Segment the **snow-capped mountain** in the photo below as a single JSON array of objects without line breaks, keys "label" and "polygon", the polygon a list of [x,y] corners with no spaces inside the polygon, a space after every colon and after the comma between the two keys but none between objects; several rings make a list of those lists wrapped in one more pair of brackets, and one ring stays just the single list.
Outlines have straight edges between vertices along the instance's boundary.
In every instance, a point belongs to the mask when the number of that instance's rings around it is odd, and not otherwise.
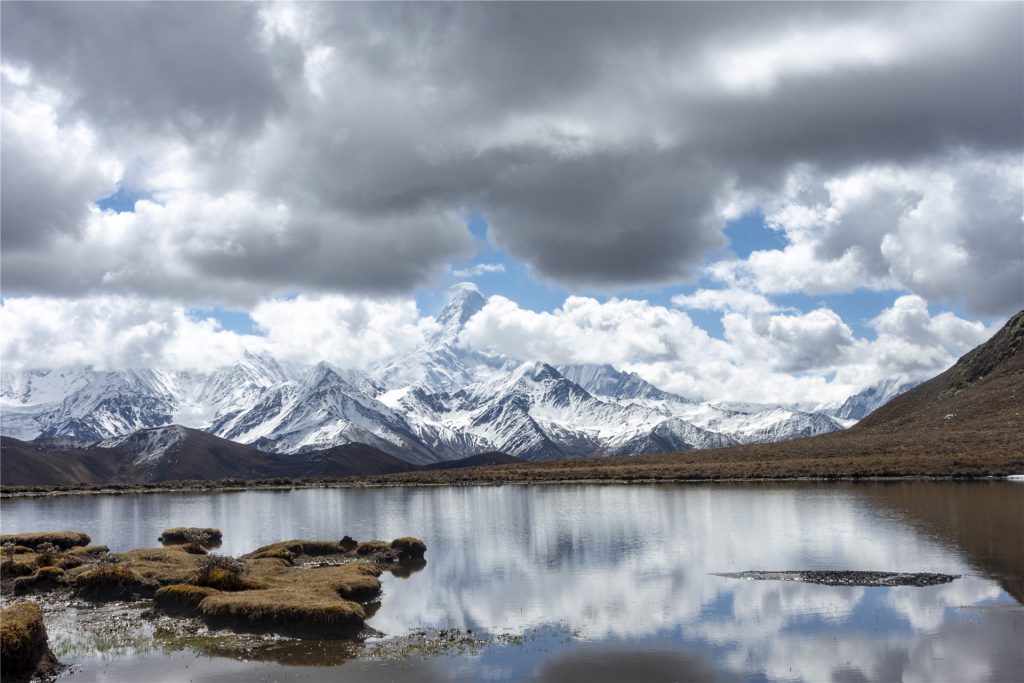
[{"label": "snow-capped mountain", "polygon": [[670,400],[685,403],[692,402],[688,399],[678,395],[663,391],[635,374],[619,371],[609,364],[578,364],[558,366],[558,370],[565,378],[578,384],[593,395],[625,400],[638,399]]},{"label": "snow-capped mountain", "polygon": [[382,387],[360,373],[339,370],[324,361],[311,368],[300,380],[290,380],[271,386],[248,408],[223,414],[208,429],[212,434],[275,452],[305,452],[353,442],[365,443],[415,463],[431,463],[442,459],[419,441],[402,414],[379,402],[374,396],[382,391]]},{"label": "snow-capped mountain", "polygon": [[404,411],[422,438],[439,450],[456,453],[468,446],[473,449],[487,447],[530,459],[557,459],[599,454],[633,454],[652,451],[652,445],[660,443],[666,445],[653,450],[685,450],[736,444],[733,440],[704,430],[643,405],[604,399],[595,396],[548,364],[534,361],[521,364],[510,373],[491,380],[470,385],[454,393],[432,394],[418,390],[386,394],[382,399]]},{"label": "snow-capped mountain", "polygon": [[846,420],[859,420],[899,395],[917,386],[921,382],[909,381],[902,377],[892,377],[868,387],[860,392],[851,396],[833,413],[834,417]]},{"label": "snow-capped mountain", "polygon": [[371,370],[371,374],[382,384],[390,388],[398,388],[416,385],[435,391],[454,391],[464,386],[499,373],[508,365],[508,359],[498,355],[489,355],[459,347],[458,339],[467,321],[484,307],[485,300],[475,286],[469,283],[461,283],[453,287],[452,296],[437,318],[439,328],[425,339],[423,344],[402,358]]},{"label": "snow-capped mountain", "polygon": [[31,370],[16,376],[4,377],[0,408],[0,422],[3,434],[20,438],[60,436],[73,436],[88,440],[99,440],[112,436],[130,433],[143,428],[170,423],[177,404],[175,378],[169,373],[152,370],[135,370],[100,372],[83,369],[61,369],[52,371]]},{"label": "snow-capped mountain", "polygon": [[[897,381],[864,390],[838,409],[811,411],[792,406],[712,405],[664,391],[634,373],[623,372],[607,364],[568,365],[557,368],[540,361],[527,362],[468,350],[459,344],[466,323],[483,308],[485,300],[472,284],[457,286],[449,302],[436,319],[437,327],[416,350],[401,359],[363,372],[341,369],[323,362],[308,368],[281,363],[266,353],[247,352],[236,364],[211,372],[172,372],[148,369],[104,372],[78,368],[3,373],[0,385],[0,433],[18,438],[75,437],[75,443],[99,442],[177,423],[278,454],[299,453],[355,442],[367,444],[412,463],[430,463],[462,458],[486,451],[501,451],[533,460],[700,449],[768,441],[779,441],[837,430],[909,387]],[[149,432],[139,450],[140,458],[157,446],[171,448],[175,431]]]}]

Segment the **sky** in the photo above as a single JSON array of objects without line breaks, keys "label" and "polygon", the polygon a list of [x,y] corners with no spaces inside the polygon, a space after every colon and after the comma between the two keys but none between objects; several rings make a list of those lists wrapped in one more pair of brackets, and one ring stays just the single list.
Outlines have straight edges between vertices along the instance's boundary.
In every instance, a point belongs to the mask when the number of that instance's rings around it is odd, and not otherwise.
[{"label": "sky", "polygon": [[1024,306],[1024,6],[1020,3],[152,3],[6,3],[0,4],[2,113],[0,193],[0,358],[4,371],[72,365],[206,369],[232,362],[247,347],[297,362],[364,368],[410,351],[428,334],[452,284],[472,281],[489,300],[460,339],[466,347],[558,363],[608,362],[676,392],[710,400],[835,401],[886,377],[926,378],[942,370]]}]

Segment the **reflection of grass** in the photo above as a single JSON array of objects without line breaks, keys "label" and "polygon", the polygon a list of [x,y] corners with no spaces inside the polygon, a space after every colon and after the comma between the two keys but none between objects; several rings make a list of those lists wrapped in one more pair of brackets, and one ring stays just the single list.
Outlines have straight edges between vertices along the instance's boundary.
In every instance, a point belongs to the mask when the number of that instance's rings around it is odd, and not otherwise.
[{"label": "reflection of grass", "polygon": [[154,633],[154,641],[157,648],[165,654],[187,650],[206,656],[251,661],[268,661],[291,666],[321,666],[325,667],[340,666],[359,656],[363,646],[360,642],[299,640],[263,635],[203,631],[191,632],[172,627],[161,627]]},{"label": "reflection of grass", "polygon": [[70,660],[98,656],[104,660],[146,654],[153,650],[152,627],[141,618],[142,610],[121,605],[102,608],[71,609],[56,614],[48,613],[51,647],[57,658]]}]

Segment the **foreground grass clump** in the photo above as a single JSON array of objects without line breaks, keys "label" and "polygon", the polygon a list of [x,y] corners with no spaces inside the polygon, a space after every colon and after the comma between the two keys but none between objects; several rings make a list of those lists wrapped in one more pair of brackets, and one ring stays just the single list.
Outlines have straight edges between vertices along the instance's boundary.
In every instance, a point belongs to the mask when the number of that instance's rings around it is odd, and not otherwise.
[{"label": "foreground grass clump", "polygon": [[109,547],[105,545],[89,545],[87,546],[81,546],[72,548],[68,550],[68,554],[77,557],[89,557],[98,556],[109,552]]},{"label": "foreground grass clump", "polygon": [[139,549],[113,555],[112,559],[136,572],[145,579],[161,585],[168,585],[178,583],[191,583],[197,569],[199,559],[204,556],[189,553],[184,546],[172,546],[165,548]]},{"label": "foreground grass clump", "polygon": [[42,611],[37,604],[30,602],[22,602],[0,610],[0,667],[4,680],[26,680],[43,664],[55,665],[56,661],[48,647],[48,639],[44,624]]},{"label": "foreground grass clump", "polygon": [[6,579],[31,575],[35,570],[34,561],[26,561],[11,559],[5,559],[0,562],[0,578]]},{"label": "foreground grass clump", "polygon": [[198,558],[196,574],[191,582],[195,585],[216,589],[222,591],[238,591],[254,589],[262,586],[247,579],[242,575],[247,571],[247,566],[244,560],[227,556],[215,555],[211,555]]},{"label": "foreground grass clump", "polygon": [[102,564],[75,575],[76,596],[97,601],[120,600],[131,600],[143,597],[151,597],[155,591],[156,583],[147,580],[128,567],[115,564]]},{"label": "foreground grass clump", "polygon": [[154,595],[154,603],[155,607],[169,613],[190,614],[198,613],[199,604],[206,598],[219,592],[215,589],[207,587],[184,584],[174,584],[158,589]]},{"label": "foreground grass clump", "polygon": [[345,638],[358,634],[381,592],[379,577],[385,567],[402,577],[423,567],[424,542],[411,538],[360,543],[346,536],[342,541],[294,540],[271,544],[240,558],[193,553],[189,543],[159,548],[140,549],[110,554],[105,546],[82,548],[75,554],[58,551],[55,546],[40,542],[33,552],[16,555],[9,553],[3,558],[4,585],[17,593],[71,588],[78,597],[96,601],[152,599],[155,608],[171,614],[196,616],[211,626],[315,638]]},{"label": "foreground grass clump", "polygon": [[291,560],[295,557],[303,555],[310,556],[319,556],[339,554],[345,552],[340,542],[293,539],[276,543],[261,547],[245,556],[252,559],[269,558]]},{"label": "foreground grass clump", "polygon": [[212,626],[225,626],[242,630],[269,631],[302,637],[306,636],[320,638],[354,636],[362,627],[367,615],[362,605],[355,602],[322,594],[319,590],[297,591],[291,588],[271,588],[234,594],[221,593],[207,597],[200,604],[200,610],[205,620]]},{"label": "foreground grass clump", "polygon": [[63,568],[52,566],[44,566],[37,570],[34,574],[17,578],[13,582],[12,587],[14,594],[21,594],[33,592],[45,592],[67,585],[66,574]]},{"label": "foreground grass clump", "polygon": [[65,550],[78,546],[88,546],[91,540],[89,535],[80,532],[68,531],[54,531],[52,532],[45,532],[18,534],[8,534],[0,535],[0,545],[11,543],[17,546],[22,546],[34,549],[46,542],[59,549]]},{"label": "foreground grass clump", "polygon": [[222,540],[222,532],[216,528],[182,527],[169,528],[164,530],[158,540],[163,543],[169,545],[176,544],[193,544],[204,546],[219,545]]}]

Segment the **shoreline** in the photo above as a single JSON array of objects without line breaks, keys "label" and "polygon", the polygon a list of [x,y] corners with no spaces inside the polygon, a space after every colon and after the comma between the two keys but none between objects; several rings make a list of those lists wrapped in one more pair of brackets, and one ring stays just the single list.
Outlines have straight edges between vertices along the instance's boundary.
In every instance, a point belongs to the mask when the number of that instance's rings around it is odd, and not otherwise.
[{"label": "shoreline", "polygon": [[283,491],[318,489],[436,488],[449,487],[475,487],[557,485],[651,485],[676,484],[787,483],[833,483],[943,481],[978,482],[999,481],[1023,481],[1023,474],[958,475],[906,474],[902,475],[851,475],[752,477],[700,477],[678,478],[637,477],[629,478],[576,478],[558,479],[548,478],[500,480],[492,478],[464,479],[448,481],[389,480],[383,481],[357,479],[350,481],[328,481],[263,484],[258,481],[247,484],[207,482],[171,482],[151,484],[138,484],[90,485],[75,487],[24,487],[32,490],[0,490],[0,500],[12,499],[72,496],[186,493],[220,493],[258,491]]}]

